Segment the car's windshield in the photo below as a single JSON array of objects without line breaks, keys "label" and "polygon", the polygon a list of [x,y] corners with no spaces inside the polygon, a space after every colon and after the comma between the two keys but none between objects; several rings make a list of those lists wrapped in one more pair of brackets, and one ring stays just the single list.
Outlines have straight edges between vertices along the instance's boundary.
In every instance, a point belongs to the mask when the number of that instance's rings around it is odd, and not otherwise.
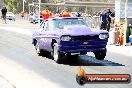
[{"label": "car's windshield", "polygon": [[13,16],[13,13],[11,12],[7,12],[7,14],[12,14]]},{"label": "car's windshield", "polygon": [[37,14],[33,14],[32,17],[37,18],[38,18],[39,15]]},{"label": "car's windshield", "polygon": [[70,19],[67,18],[65,19],[54,19],[53,22],[53,28],[63,29],[65,25],[83,25],[88,26],[84,20],[85,19],[79,18],[71,18],[73,19],[69,18]]}]

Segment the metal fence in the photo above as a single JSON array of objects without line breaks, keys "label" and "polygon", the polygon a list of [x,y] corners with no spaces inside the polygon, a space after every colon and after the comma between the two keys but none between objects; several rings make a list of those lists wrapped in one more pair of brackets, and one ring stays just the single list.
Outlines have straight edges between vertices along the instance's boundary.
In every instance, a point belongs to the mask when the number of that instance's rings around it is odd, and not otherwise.
[{"label": "metal fence", "polygon": [[83,17],[87,24],[92,28],[99,28],[100,26],[100,18],[96,16],[97,17],[87,16],[85,17]]}]

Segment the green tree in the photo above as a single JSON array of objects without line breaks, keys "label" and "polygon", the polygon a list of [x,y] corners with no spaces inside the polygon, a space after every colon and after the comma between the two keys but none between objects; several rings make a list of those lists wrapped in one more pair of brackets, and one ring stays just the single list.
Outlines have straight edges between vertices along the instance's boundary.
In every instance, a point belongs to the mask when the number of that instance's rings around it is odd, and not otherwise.
[{"label": "green tree", "polygon": [[[16,13],[20,13],[21,10],[22,12],[23,4],[23,0],[3,0],[9,12],[10,11]],[[28,3],[29,2],[25,3],[25,12],[28,12]]]}]

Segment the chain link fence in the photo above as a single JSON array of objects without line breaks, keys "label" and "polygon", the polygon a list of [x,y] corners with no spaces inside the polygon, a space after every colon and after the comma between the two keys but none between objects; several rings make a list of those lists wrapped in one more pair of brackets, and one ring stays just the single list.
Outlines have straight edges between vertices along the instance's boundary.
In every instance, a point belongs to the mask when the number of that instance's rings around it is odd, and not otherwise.
[{"label": "chain link fence", "polygon": [[83,17],[86,22],[89,26],[89,27],[94,28],[99,28],[100,26],[100,18],[98,16],[94,17],[90,16],[85,16],[87,17]]}]

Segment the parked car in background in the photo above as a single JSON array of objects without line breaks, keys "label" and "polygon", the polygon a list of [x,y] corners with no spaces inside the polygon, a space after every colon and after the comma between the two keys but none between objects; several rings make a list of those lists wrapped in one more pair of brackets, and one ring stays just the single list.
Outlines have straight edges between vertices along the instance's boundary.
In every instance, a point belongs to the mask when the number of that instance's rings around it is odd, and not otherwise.
[{"label": "parked car in background", "polygon": [[[32,36],[33,40],[32,42],[36,49],[37,54],[40,55],[47,55],[46,53],[47,51],[52,53],[54,59],[57,63],[61,63],[63,61],[63,57],[69,55],[76,54],[80,55],[87,54],[87,52],[93,52],[95,55],[96,59],[101,60],[102,60],[105,58],[107,50],[106,47],[108,40],[108,38],[109,36],[107,31],[103,30],[92,29],[88,26],[83,18],[71,17],[58,17],[56,18],[50,18],[45,21],[42,21],[40,28],[35,31]],[[70,59],[72,59],[71,57]]]},{"label": "parked car in background", "polygon": [[7,12],[6,17],[6,19],[15,21],[15,17],[14,13],[10,12]]},{"label": "parked car in background", "polygon": [[[35,24],[39,22],[39,15],[38,14],[34,14],[32,15],[31,15],[29,19],[30,23],[31,23]],[[42,16],[40,16],[40,23],[43,19]]]}]

